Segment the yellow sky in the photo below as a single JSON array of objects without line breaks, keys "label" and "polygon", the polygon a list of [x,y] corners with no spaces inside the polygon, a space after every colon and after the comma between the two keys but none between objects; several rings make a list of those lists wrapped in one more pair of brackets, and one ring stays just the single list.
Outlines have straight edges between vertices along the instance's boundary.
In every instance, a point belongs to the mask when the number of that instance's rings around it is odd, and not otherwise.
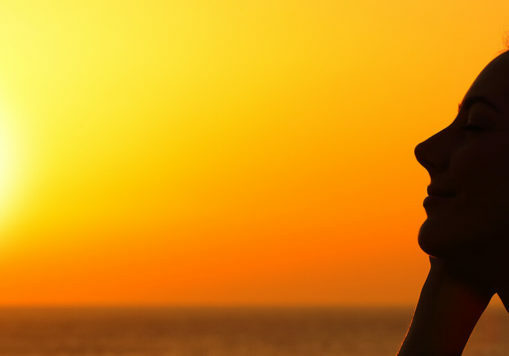
[{"label": "yellow sky", "polygon": [[417,232],[426,215],[422,205],[430,179],[413,155],[415,145],[453,121],[457,105],[479,71],[504,48],[504,39],[509,30],[509,3],[465,1],[313,1],[90,1],[84,2],[3,0],[0,4],[0,169],[0,225],[3,237],[0,243],[0,304],[127,304],[134,303],[207,304],[251,304],[414,303],[427,272],[427,257],[417,248]]}]

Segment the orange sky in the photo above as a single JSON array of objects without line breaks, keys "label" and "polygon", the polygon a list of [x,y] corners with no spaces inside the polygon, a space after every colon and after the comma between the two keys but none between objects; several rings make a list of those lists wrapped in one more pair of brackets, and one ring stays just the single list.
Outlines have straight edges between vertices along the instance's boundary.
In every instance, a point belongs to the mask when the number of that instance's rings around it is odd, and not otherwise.
[{"label": "orange sky", "polygon": [[85,2],[4,0],[0,5],[0,170],[0,278],[2,282],[0,304],[414,304],[427,272],[427,259],[417,246],[417,232],[426,215],[422,205],[430,178],[413,156],[414,146],[453,121],[459,102],[479,71],[504,48],[504,39],[509,31],[509,2],[449,1],[332,1],[297,2],[288,0],[228,1],[90,1]]}]

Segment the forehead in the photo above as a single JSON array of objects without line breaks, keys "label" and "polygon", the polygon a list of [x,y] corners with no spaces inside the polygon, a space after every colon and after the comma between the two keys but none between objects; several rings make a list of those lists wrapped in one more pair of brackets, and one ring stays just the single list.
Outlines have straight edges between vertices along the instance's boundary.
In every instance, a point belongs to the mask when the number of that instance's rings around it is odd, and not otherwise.
[{"label": "forehead", "polygon": [[464,101],[471,97],[485,97],[495,104],[502,112],[509,113],[509,52],[505,52],[494,59],[483,69],[473,83],[465,96]]}]

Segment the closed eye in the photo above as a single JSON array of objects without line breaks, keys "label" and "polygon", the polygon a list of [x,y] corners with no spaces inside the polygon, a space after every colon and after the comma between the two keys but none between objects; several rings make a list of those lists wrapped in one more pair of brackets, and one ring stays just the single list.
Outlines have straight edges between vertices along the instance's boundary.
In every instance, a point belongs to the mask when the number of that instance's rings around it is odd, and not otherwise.
[{"label": "closed eye", "polygon": [[463,127],[464,130],[471,131],[480,131],[484,130],[484,128],[479,126],[473,125],[467,125]]}]

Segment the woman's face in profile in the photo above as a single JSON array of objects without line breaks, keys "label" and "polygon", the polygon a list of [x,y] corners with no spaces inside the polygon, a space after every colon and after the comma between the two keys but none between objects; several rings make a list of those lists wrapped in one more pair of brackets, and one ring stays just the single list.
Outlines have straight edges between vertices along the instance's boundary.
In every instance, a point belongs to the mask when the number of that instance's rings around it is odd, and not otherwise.
[{"label": "woman's face in profile", "polygon": [[[509,208],[509,51],[493,59],[478,76],[464,97],[457,116],[453,122],[447,127],[416,146],[415,151],[416,158],[430,174],[431,182],[428,192],[432,197],[426,199],[425,206],[427,218],[419,230],[419,244],[424,251],[431,255],[441,257],[450,256],[465,250],[480,248],[486,243],[498,239],[509,239]],[[449,195],[440,197],[435,195]]]}]

